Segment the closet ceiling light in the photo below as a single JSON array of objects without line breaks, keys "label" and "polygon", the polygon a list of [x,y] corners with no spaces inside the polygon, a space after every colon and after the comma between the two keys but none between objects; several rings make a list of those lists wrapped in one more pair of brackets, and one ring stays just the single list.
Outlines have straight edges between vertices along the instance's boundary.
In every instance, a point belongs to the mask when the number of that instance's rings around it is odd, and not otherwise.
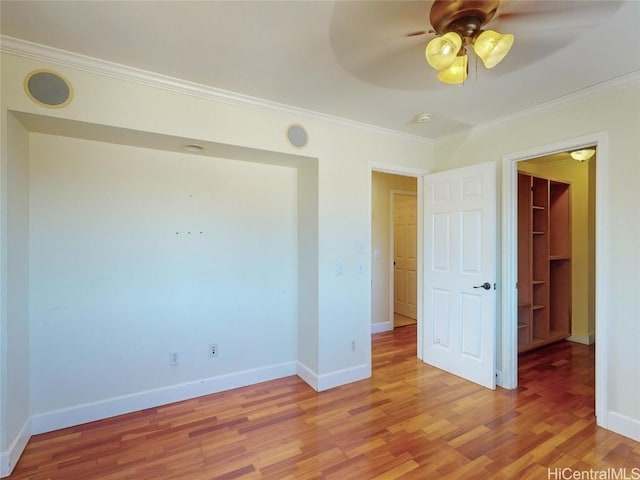
[{"label": "closet ceiling light", "polygon": [[595,149],[581,149],[583,150],[579,150],[571,152],[570,151],[570,156],[575,160],[582,162],[588,160],[592,157],[593,157],[595,153]]}]

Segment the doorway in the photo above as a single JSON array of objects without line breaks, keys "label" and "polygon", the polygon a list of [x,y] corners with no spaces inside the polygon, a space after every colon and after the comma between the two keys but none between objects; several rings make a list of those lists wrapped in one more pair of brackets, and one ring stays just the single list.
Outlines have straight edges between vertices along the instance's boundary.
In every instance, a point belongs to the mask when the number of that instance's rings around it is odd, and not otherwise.
[{"label": "doorway", "polygon": [[371,244],[372,258],[371,262],[372,282],[371,313],[372,333],[391,330],[398,326],[417,322],[418,270],[417,254],[418,242],[417,213],[417,185],[418,181],[416,177],[373,171],[371,179]]},{"label": "doorway", "polygon": [[523,353],[564,339],[589,346],[595,342],[595,173],[596,156],[594,148],[594,156],[588,159],[574,160],[567,151],[518,162],[518,352]]},{"label": "doorway", "polygon": [[[496,327],[495,291],[496,213],[496,174],[494,161],[429,175],[425,172],[409,175],[417,178],[417,232],[417,337],[416,346],[419,359],[489,388],[495,388]],[[376,321],[376,311],[372,303],[376,301],[375,260],[383,257],[376,247],[372,235],[370,260],[373,265],[367,291],[368,317],[373,322],[368,325],[371,333],[382,332],[393,328],[388,320]],[[371,222],[369,232],[374,232],[371,227],[380,215],[373,206],[373,177],[379,169],[370,166],[369,200]],[[383,169],[382,173],[400,174],[409,172]],[[427,296],[430,300],[428,311],[424,308]]]},{"label": "doorway", "polygon": [[[517,244],[517,189],[518,166],[520,162],[590,147],[597,149],[597,166],[594,160],[590,174],[590,188],[591,200],[589,206],[591,213],[590,229],[593,240],[592,259],[589,265],[592,291],[588,296],[593,303],[585,308],[591,309],[592,331],[571,333],[577,337],[572,339],[586,343],[594,338],[598,339],[596,346],[597,352],[595,364],[595,411],[598,425],[607,428],[607,367],[608,335],[606,322],[599,321],[607,307],[609,295],[606,279],[607,254],[603,247],[608,241],[608,219],[605,213],[608,200],[608,193],[605,180],[608,174],[608,135],[605,131],[587,136],[571,139],[525,151],[507,155],[503,158],[502,253],[502,282],[503,286],[501,335],[502,343],[501,364],[502,368],[499,372],[499,384],[506,388],[515,388],[518,384],[517,372],[518,362],[518,324],[517,320],[518,302],[518,292],[517,288],[518,274],[516,258],[518,253]],[[598,229],[594,228],[597,221]]]},{"label": "doorway", "polygon": [[[369,163],[368,168],[368,220],[369,218],[368,230],[369,234],[368,247],[369,281],[367,287],[367,323],[371,334],[394,330],[393,313],[393,261],[391,249],[391,190],[413,193],[417,199],[416,246],[417,250],[416,283],[416,341],[417,357],[422,360],[423,312],[422,284],[423,268],[423,230],[422,213],[423,195],[422,191],[424,175],[428,174],[428,170],[391,165]],[[405,183],[389,185],[380,189],[380,179],[386,179]],[[381,203],[385,203],[388,206],[381,208]],[[387,245],[386,250],[382,249],[383,244]]]},{"label": "doorway", "polygon": [[518,162],[518,351],[518,384],[525,387],[540,382],[540,375],[565,377],[576,392],[580,392],[583,408],[594,409],[595,390],[593,383],[594,374],[595,328],[595,172],[597,157],[595,148],[592,157],[572,158],[569,150]]}]

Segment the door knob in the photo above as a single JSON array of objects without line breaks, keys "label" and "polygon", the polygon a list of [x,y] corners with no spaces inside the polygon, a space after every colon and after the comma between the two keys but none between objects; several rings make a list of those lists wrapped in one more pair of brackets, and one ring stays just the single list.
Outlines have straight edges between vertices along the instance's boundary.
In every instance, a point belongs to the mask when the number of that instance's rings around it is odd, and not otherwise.
[{"label": "door knob", "polygon": [[491,286],[489,282],[484,282],[483,284],[478,286],[474,286],[473,288],[482,288],[486,290],[490,290]]}]

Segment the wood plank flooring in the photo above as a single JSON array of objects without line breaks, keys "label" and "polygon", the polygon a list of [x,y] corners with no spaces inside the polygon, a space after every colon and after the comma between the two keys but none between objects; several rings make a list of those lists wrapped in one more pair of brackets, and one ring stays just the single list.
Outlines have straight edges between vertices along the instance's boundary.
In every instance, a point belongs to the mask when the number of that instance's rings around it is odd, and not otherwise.
[{"label": "wood plank flooring", "polygon": [[520,387],[513,391],[502,390],[490,391],[421,363],[415,356],[415,325],[375,335],[373,343],[374,375],[368,379],[318,394],[295,376],[100,421],[32,437],[10,480],[101,480],[326,479],[550,479],[548,468],[569,468],[582,471],[626,468],[630,479],[633,468],[640,467],[640,444],[595,426],[594,411],[594,348],[567,342],[523,355],[520,362]]},{"label": "wood plank flooring", "polygon": [[397,313],[394,313],[394,328],[402,327],[410,325],[415,325],[417,322],[417,320]]}]

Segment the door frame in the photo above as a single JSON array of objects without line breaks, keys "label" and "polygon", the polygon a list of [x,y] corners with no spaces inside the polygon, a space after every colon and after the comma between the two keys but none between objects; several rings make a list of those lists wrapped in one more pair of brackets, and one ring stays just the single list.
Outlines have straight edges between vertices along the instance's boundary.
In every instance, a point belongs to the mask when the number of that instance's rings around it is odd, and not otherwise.
[{"label": "door frame", "polygon": [[[389,247],[389,300],[389,316],[393,329],[394,327],[394,320],[395,310],[394,306],[395,290],[395,267],[394,269],[395,253],[395,195],[416,196],[416,214],[418,214],[418,191],[408,191],[397,189],[390,189],[390,227],[389,232],[390,236]],[[420,228],[420,223],[418,221],[417,228]],[[415,235],[419,236],[418,231]],[[416,290],[416,299],[418,294]],[[420,247],[416,244],[416,248]]]},{"label": "door frame", "polygon": [[517,263],[513,259],[517,258],[517,162],[561,152],[579,149],[595,145],[597,149],[595,171],[595,221],[597,226],[595,236],[595,332],[596,340],[595,385],[595,411],[597,424],[608,429],[608,368],[609,336],[608,325],[605,321],[610,299],[608,265],[610,260],[606,246],[610,245],[608,210],[610,202],[609,198],[609,135],[607,131],[602,131],[504,155],[502,159],[502,252],[501,256],[502,268],[502,339],[501,371],[498,376],[498,383],[501,387],[512,389],[517,387],[518,360],[517,335]]},{"label": "door frame", "polygon": [[[372,295],[372,238],[371,234],[372,228],[372,176],[374,171],[417,178],[417,250],[417,276],[417,357],[422,361],[423,319],[423,300],[422,289],[423,267],[424,262],[422,253],[424,241],[423,236],[423,177],[431,172],[429,170],[369,161],[366,166],[367,186],[367,197],[366,236],[367,240],[366,259],[368,267],[366,271],[366,293],[365,318],[366,324],[365,331],[368,337],[369,351],[371,353],[371,331],[372,311],[371,307]],[[369,365],[371,365],[371,358],[369,354]]]}]

